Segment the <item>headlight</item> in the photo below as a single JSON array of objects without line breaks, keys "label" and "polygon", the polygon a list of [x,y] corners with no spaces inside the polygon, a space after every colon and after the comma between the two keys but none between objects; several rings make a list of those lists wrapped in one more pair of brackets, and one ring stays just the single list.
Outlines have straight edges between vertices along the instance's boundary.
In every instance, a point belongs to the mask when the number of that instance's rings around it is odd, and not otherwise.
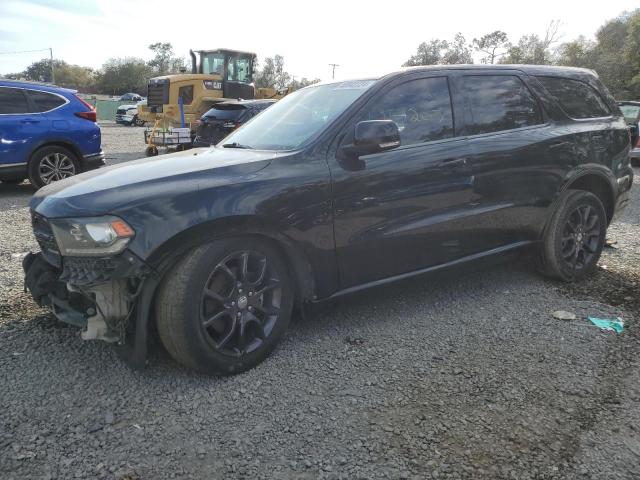
[{"label": "headlight", "polygon": [[65,219],[51,219],[50,222],[61,256],[100,256],[117,254],[123,251],[130,240],[135,234],[134,230],[125,222],[118,217],[110,216],[102,217],[73,218]]}]

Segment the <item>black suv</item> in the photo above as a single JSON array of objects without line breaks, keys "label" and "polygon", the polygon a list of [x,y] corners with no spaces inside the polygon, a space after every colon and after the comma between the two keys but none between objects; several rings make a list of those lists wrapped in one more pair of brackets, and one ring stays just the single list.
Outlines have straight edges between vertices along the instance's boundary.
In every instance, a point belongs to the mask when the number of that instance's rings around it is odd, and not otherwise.
[{"label": "black suv", "polygon": [[262,99],[260,100],[241,100],[221,102],[203,114],[198,123],[196,132],[196,136],[193,142],[193,147],[208,147],[216,144],[233,131],[276,102],[276,100],[270,99]]},{"label": "black suv", "polygon": [[61,181],[38,191],[31,202],[33,230],[43,252],[25,257],[26,284],[38,303],[49,305],[60,320],[82,326],[84,339],[98,338],[121,344],[121,349],[136,366],[145,363],[147,333],[152,321],[169,353],[188,367],[211,373],[228,374],[243,371],[262,361],[282,338],[293,309],[375,285],[526,247],[533,247],[542,273],[567,281],[581,280],[596,266],[609,224],[628,200],[633,174],[629,164],[629,133],[619,107],[591,70],[540,66],[436,66],[407,69],[378,78],[313,85],[290,94],[226,138],[219,147],[114,166]]}]

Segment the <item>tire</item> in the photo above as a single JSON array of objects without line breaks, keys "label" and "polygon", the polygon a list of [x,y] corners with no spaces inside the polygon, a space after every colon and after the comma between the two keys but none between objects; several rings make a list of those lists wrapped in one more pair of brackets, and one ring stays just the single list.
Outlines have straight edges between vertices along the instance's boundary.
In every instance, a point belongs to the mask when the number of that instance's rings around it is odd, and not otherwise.
[{"label": "tire", "polygon": [[[28,164],[28,176],[31,183],[35,188],[40,188],[45,185],[61,179],[70,177],[80,172],[78,160],[75,154],[63,147],[57,146],[47,146],[36,151],[32,155]],[[58,168],[54,167],[58,164]]]},{"label": "tire", "polygon": [[568,190],[562,195],[545,231],[540,251],[538,268],[543,275],[569,282],[575,282],[584,279],[595,267],[600,257],[605,242],[607,226],[607,217],[602,203],[599,198],[590,192],[578,190]]},{"label": "tire", "polygon": [[246,371],[261,362],[270,354],[282,337],[290,322],[294,296],[288,268],[278,251],[268,243],[251,238],[230,238],[216,241],[196,248],[189,253],[167,274],[158,291],[155,305],[157,328],[161,341],[173,358],[186,367],[209,374],[228,375]]},{"label": "tire", "polygon": [[140,119],[136,116],[134,118],[134,125],[141,127],[144,126],[146,122],[145,121]]},{"label": "tire", "polygon": [[159,152],[158,153],[158,148],[155,146],[148,146],[145,150],[145,155],[148,157],[157,156]]}]

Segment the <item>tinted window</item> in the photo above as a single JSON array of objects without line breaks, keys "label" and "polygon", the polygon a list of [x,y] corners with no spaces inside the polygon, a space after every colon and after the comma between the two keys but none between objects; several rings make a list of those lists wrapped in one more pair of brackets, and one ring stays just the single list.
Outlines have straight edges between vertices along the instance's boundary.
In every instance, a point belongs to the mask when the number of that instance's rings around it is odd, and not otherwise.
[{"label": "tinted window", "polygon": [[186,106],[187,105],[191,104],[193,100],[193,86],[183,86],[185,87],[180,87],[178,92],[178,96],[183,98],[183,102]]},{"label": "tinted window", "polygon": [[387,119],[392,120],[398,125],[402,145],[407,145],[453,137],[453,120],[449,89],[446,77],[433,77],[410,81],[396,86],[382,94],[372,105],[367,107],[365,113],[360,119],[365,120]]},{"label": "tinted window", "polygon": [[213,108],[206,112],[203,117],[214,120],[235,120],[239,118],[247,109],[242,106],[232,106],[234,107],[222,108]]},{"label": "tinted window", "polygon": [[44,92],[39,91],[35,91],[29,90],[28,94],[31,98],[35,104],[36,109],[34,110],[37,112],[44,112],[49,111],[65,103],[65,99],[59,96],[52,94]]},{"label": "tinted window", "polygon": [[619,107],[627,122],[633,122],[637,121],[640,116],[640,106],[630,105],[620,105]]},{"label": "tinted window", "polygon": [[21,89],[0,87],[0,114],[15,114],[28,113],[29,109],[28,108],[26,97]]},{"label": "tinted window", "polygon": [[592,87],[584,82],[565,78],[547,77],[542,76],[537,77],[549,92],[559,103],[563,109],[570,117],[579,119],[605,117],[611,115],[610,110],[598,92]]},{"label": "tinted window", "polygon": [[468,107],[467,133],[471,135],[501,131],[536,125],[542,123],[542,117],[540,107],[531,93],[521,80],[515,76],[476,76],[462,76],[462,89],[465,93]]}]

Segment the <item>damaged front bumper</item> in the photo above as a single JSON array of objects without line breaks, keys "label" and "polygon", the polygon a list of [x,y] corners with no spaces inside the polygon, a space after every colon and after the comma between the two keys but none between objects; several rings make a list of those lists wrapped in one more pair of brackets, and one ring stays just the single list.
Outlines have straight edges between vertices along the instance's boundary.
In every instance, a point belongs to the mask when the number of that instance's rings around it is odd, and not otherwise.
[{"label": "damaged front bumper", "polygon": [[136,331],[135,320],[139,297],[152,272],[143,261],[128,250],[113,258],[67,257],[56,257],[50,252],[29,253],[22,262],[25,273],[25,286],[39,305],[49,307],[58,320],[82,328],[81,336],[84,340],[97,339],[121,345],[132,344]]}]

